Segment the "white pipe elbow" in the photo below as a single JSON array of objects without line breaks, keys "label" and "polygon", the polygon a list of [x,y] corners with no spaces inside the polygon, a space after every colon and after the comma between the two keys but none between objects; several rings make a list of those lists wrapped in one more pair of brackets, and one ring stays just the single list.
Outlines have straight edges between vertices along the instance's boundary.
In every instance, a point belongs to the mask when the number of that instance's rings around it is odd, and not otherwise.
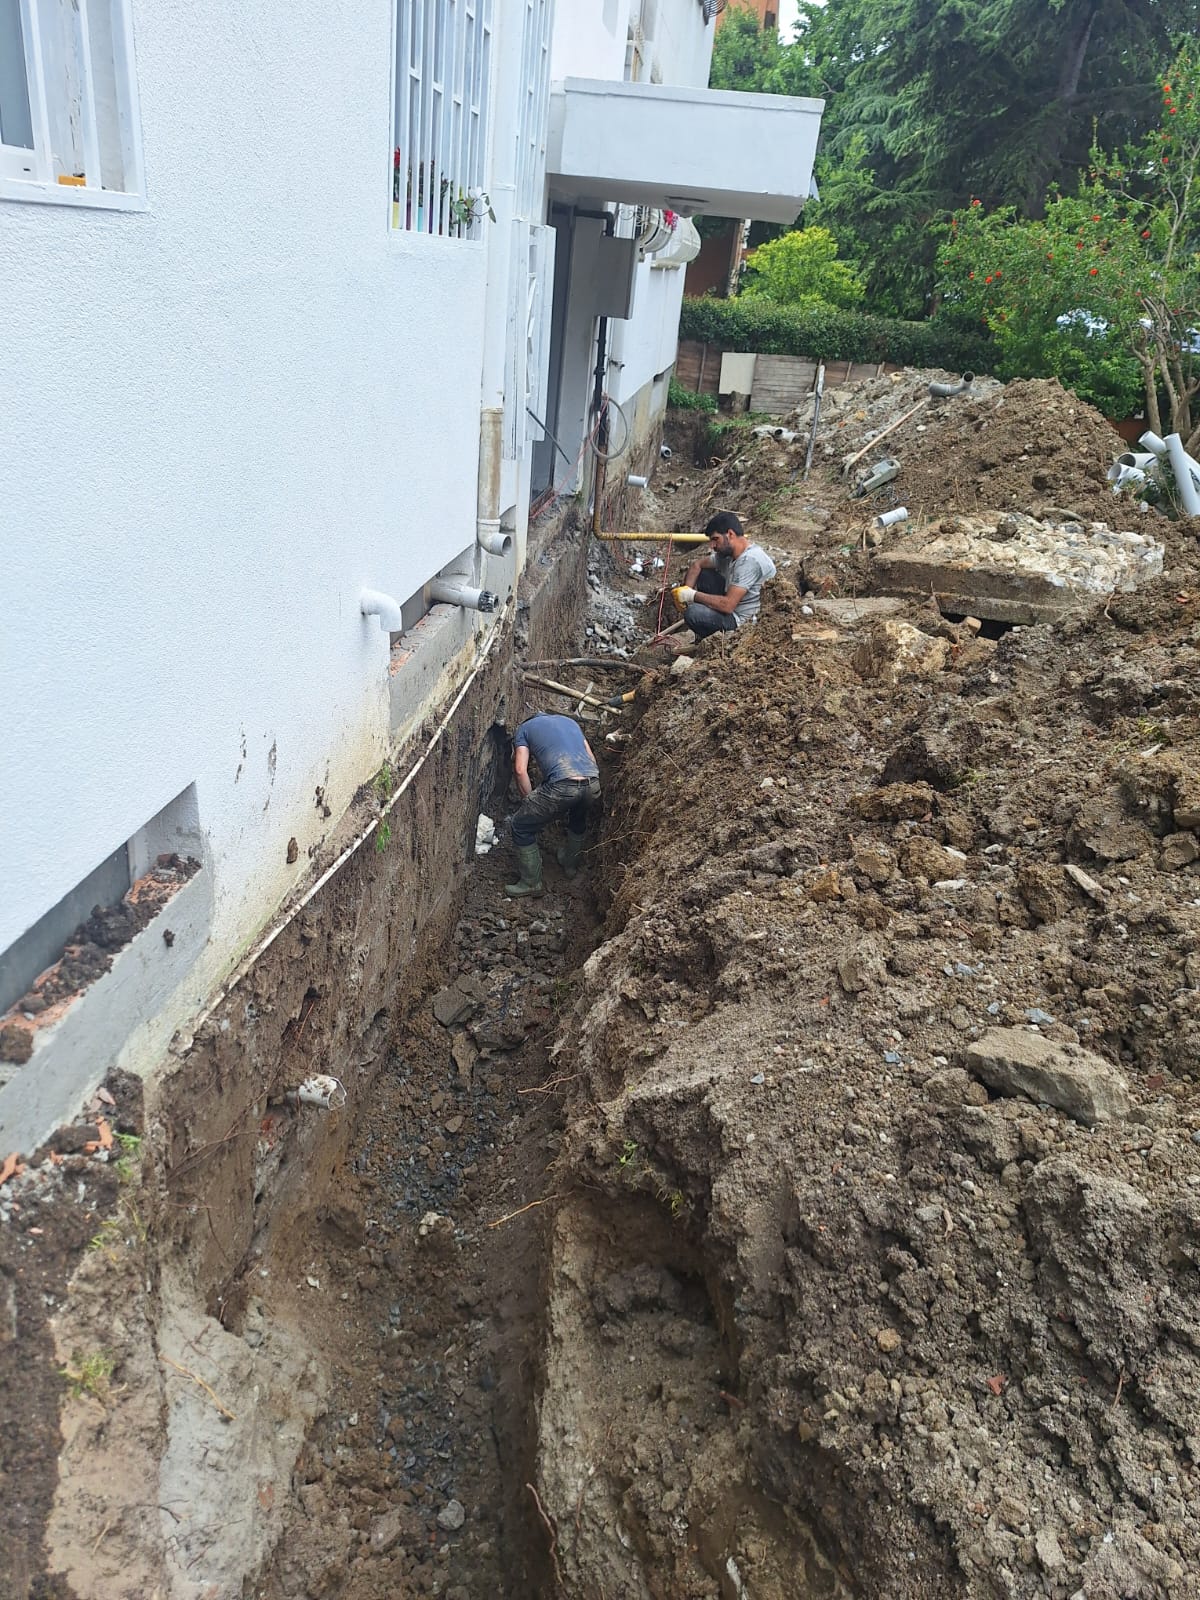
[{"label": "white pipe elbow", "polygon": [[507,556],[512,548],[512,536],[501,529],[498,520],[480,520],[477,529],[477,542],[482,549],[489,554],[497,556]]},{"label": "white pipe elbow", "polygon": [[391,595],[375,590],[365,589],[360,596],[360,609],[363,616],[377,616],[382,630],[389,632],[399,632],[403,630],[402,612],[399,604]]}]

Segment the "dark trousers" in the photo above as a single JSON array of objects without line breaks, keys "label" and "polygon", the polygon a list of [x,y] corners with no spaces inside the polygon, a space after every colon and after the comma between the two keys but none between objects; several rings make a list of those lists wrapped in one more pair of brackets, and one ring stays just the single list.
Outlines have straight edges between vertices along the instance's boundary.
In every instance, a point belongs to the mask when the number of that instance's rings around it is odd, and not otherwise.
[{"label": "dark trousers", "polygon": [[[738,625],[732,613],[727,614],[716,611],[709,606],[694,602],[686,607],[683,614],[686,624],[699,640],[720,631],[733,631]],[[724,595],[726,591],[726,582],[710,567],[700,571],[694,586],[698,593]]]},{"label": "dark trousers", "polygon": [[535,843],[540,832],[550,823],[560,817],[565,817],[568,832],[580,837],[586,832],[589,813],[600,800],[600,783],[598,777],[577,780],[569,779],[541,785],[526,797],[512,818],[511,825],[513,842],[518,847],[526,847]]}]

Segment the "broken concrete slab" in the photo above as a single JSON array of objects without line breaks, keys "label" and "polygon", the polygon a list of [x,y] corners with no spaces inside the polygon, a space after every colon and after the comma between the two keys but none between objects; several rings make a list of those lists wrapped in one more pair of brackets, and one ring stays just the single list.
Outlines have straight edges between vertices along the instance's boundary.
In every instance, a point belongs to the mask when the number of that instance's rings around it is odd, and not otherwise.
[{"label": "broken concrete slab", "polygon": [[1049,1040],[1040,1035],[1020,1028],[992,1028],[966,1050],[967,1069],[992,1089],[1004,1095],[1021,1095],[1053,1106],[1087,1126],[1126,1116],[1131,1105],[1125,1080],[1106,1060],[1078,1045]]},{"label": "broken concrete slab", "polygon": [[926,598],[933,593],[943,611],[1021,625],[1051,621],[1115,592],[1126,592],[1163,573],[1164,546],[1148,536],[1110,528],[1106,523],[1041,521],[1020,513],[946,517],[925,534],[904,534],[903,543],[876,553],[873,561],[880,586],[891,593]]},{"label": "broken concrete slab", "polygon": [[486,998],[486,991],[480,979],[472,974],[464,974],[457,977],[454,982],[433,997],[432,1009],[435,1019],[445,1027],[452,1027],[475,1014]]}]

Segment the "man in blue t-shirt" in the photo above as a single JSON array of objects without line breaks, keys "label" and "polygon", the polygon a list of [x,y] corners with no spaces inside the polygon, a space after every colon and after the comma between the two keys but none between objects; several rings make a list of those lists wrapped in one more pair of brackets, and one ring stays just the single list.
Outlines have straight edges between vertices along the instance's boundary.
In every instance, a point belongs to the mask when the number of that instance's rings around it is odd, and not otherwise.
[{"label": "man in blue t-shirt", "polygon": [[[599,771],[594,755],[579,725],[572,718],[554,714],[538,714],[519,725],[513,737],[513,773],[523,800],[512,819],[512,836],[520,871],[519,881],[506,886],[506,894],[514,897],[542,894],[541,854],[536,840],[544,827],[558,817],[566,818],[567,842],[555,853],[567,877],[574,878],[583,848],[589,813],[600,799]],[[528,770],[531,756],[543,780],[535,790]]]}]

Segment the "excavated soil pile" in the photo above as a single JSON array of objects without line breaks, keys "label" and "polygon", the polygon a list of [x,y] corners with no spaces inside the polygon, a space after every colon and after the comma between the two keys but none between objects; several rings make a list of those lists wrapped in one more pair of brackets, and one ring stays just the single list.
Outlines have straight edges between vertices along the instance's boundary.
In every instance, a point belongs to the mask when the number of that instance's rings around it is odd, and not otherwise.
[{"label": "excavated soil pile", "polygon": [[[691,672],[658,676],[608,798],[606,939],[589,961],[553,1061],[555,1077],[575,1074],[550,1252],[538,1485],[548,1542],[564,1593],[667,1597],[932,1596],[1179,1597],[1200,1567],[1195,1397],[1200,1378],[1200,745],[1196,722],[1200,621],[1196,576],[1175,561],[1169,580],[1060,628],[1019,629],[990,644],[914,609],[936,648],[900,651],[894,618],[831,638],[781,581],[755,630],[704,645]],[[1050,385],[1010,386],[1011,424],[986,403],[962,405],[957,425],[975,453],[960,481],[1011,484],[1012,451],[1031,444],[1028,478],[1043,470]],[[1042,492],[1075,499],[1091,481],[1087,417],[1062,411],[1062,474]]]},{"label": "excavated soil pile", "polygon": [[[734,509],[768,532],[772,523],[795,527],[812,515],[843,529],[853,528],[895,503],[907,506],[914,521],[959,512],[992,511],[1064,512],[1134,528],[1145,518],[1127,498],[1114,498],[1105,475],[1124,443],[1103,416],[1053,380],[1020,380],[1004,385],[982,378],[970,394],[948,399],[929,398],[928,382],[946,375],[916,370],[872,380],[854,389],[827,392],[817,435],[813,469],[806,482],[801,475],[811,424],[811,401],[780,423],[798,436],[791,442],[756,436],[738,426],[718,437],[719,462],[702,487],[703,510]],[[900,462],[900,474],[877,495],[854,499],[855,481],[885,457]],[[673,508],[677,526],[701,521],[685,495]],[[858,451],[866,451],[845,476],[841,465]],[[921,408],[884,437],[884,430],[921,404]]]}]

